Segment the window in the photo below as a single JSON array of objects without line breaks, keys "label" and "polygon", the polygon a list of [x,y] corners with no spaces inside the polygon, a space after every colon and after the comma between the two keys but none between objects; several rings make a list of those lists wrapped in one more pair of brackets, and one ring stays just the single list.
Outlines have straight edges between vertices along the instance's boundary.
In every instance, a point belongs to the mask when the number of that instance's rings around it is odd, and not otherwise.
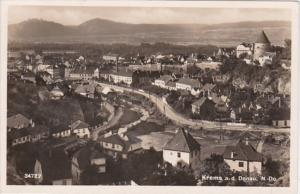
[{"label": "window", "polygon": [[239,162],[238,166],[239,164],[239,167],[244,167],[244,162]]},{"label": "window", "polygon": [[115,145],[113,143],[112,146],[113,150],[115,147]]},{"label": "window", "polygon": [[178,159],[179,158],[181,157],[181,153],[179,151],[177,154]]},{"label": "window", "polygon": [[287,126],[287,120],[284,120],[284,126]]},{"label": "window", "polygon": [[172,152],[170,152],[170,155],[172,155]]},{"label": "window", "polygon": [[191,158],[193,158],[193,152],[191,152]]}]

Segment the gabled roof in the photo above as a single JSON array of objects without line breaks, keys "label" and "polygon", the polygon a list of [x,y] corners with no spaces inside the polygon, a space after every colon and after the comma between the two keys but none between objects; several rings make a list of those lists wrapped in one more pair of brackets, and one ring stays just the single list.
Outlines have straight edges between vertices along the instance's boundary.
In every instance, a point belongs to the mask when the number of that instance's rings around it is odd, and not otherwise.
[{"label": "gabled roof", "polygon": [[159,80],[166,82],[170,82],[168,81],[172,80],[172,76],[170,75],[164,75],[156,79]]},{"label": "gabled roof", "polygon": [[256,40],[255,43],[263,43],[270,44],[270,42],[264,31],[261,31]]},{"label": "gabled roof", "polygon": [[170,150],[183,152],[187,152],[189,153],[194,150],[200,150],[201,145],[184,129],[180,129],[171,140],[167,143],[163,149],[166,150]]},{"label": "gabled roof", "polygon": [[132,77],[133,76],[133,72],[129,70],[126,70],[120,69],[118,72],[116,71],[109,73],[112,75],[120,76],[125,77]]},{"label": "gabled roof", "polygon": [[201,98],[193,103],[192,104],[192,105],[200,107],[201,106],[207,101],[212,103],[215,104],[215,102],[211,100],[206,97],[201,97]]},{"label": "gabled roof", "polygon": [[126,135],[128,139],[127,141],[121,138],[119,134],[114,134],[112,135],[107,137],[103,137],[99,138],[100,143],[101,142],[104,142],[114,144],[121,145],[123,148],[122,152],[127,152],[132,144],[135,144],[141,142],[141,140],[133,136]]},{"label": "gabled roof", "polygon": [[196,88],[196,87],[200,87],[201,85],[201,84],[198,80],[187,78],[183,78],[179,79],[177,83],[188,85],[189,85]]},{"label": "gabled roof", "polygon": [[88,124],[80,120],[76,120],[78,121],[73,122],[70,127],[71,127],[72,130],[86,128],[90,127],[89,126]]},{"label": "gabled roof", "polygon": [[[261,153],[257,152],[253,146],[249,143],[247,144],[241,141],[240,141],[234,146],[227,146],[223,154],[223,158],[226,159],[238,160],[249,161],[262,161],[263,157]],[[233,156],[233,158],[231,158],[231,154],[232,152],[234,153]]]},{"label": "gabled roof", "polygon": [[214,89],[216,86],[215,84],[206,83],[201,89],[201,91],[206,91]]},{"label": "gabled roof", "polygon": [[21,114],[18,114],[11,116],[7,118],[7,127],[10,128],[18,128],[18,126],[25,125],[23,126],[28,126],[30,124],[30,120],[23,115]]}]

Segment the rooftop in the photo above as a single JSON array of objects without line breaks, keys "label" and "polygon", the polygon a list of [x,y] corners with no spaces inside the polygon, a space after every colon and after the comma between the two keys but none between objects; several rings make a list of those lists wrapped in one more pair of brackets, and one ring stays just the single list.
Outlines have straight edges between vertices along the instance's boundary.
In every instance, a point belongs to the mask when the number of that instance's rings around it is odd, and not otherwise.
[{"label": "rooftop", "polygon": [[30,120],[23,115],[21,114],[18,114],[11,116],[7,118],[7,127],[10,128],[18,128],[18,126],[22,126],[23,125],[28,126],[30,124]]},{"label": "rooftop", "polygon": [[261,31],[256,40],[255,43],[261,43],[270,44],[270,42],[264,31]]},{"label": "rooftop", "polygon": [[198,80],[187,78],[183,78],[179,79],[177,83],[188,85],[189,85],[196,88],[201,86],[201,84]]},{"label": "rooftop", "polygon": [[200,150],[201,145],[184,129],[180,129],[171,140],[167,143],[163,149],[166,150],[171,150],[185,152],[191,153],[193,150]]},{"label": "rooftop", "polygon": [[[240,141],[234,146],[227,146],[223,154],[223,158],[226,159],[230,159],[248,161],[262,161],[263,158],[262,154],[257,152],[253,146],[249,143],[248,144],[241,141]],[[231,155],[232,151],[234,153],[232,159]]]}]

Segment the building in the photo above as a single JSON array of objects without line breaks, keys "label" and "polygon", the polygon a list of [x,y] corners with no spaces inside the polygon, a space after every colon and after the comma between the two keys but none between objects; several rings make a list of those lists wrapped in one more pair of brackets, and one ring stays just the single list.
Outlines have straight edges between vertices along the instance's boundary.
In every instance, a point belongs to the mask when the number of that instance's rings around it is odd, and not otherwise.
[{"label": "building", "polygon": [[106,54],[102,56],[102,59],[106,62],[117,62],[119,57],[119,56],[120,55],[116,54],[108,53],[110,54]]},{"label": "building", "polygon": [[179,79],[176,83],[176,88],[179,90],[186,90],[190,91],[199,89],[200,87],[201,89],[201,84],[198,80],[187,78],[183,78]]},{"label": "building", "polygon": [[[96,67],[86,67],[86,66],[82,68],[76,68],[72,70],[67,70],[67,73],[65,72],[65,78],[72,80],[91,80],[93,78],[99,78],[99,69]],[[70,75],[68,76],[70,77],[66,77],[66,76]]]},{"label": "building", "polygon": [[283,128],[289,128],[290,126],[290,119],[285,119],[287,120],[281,119],[283,120],[272,120],[272,124],[274,127]]},{"label": "building", "polygon": [[223,154],[224,161],[228,164],[231,170],[242,172],[246,172],[248,176],[252,173],[256,173],[261,174],[262,169],[263,157],[261,153],[257,152],[255,148],[246,140],[245,142],[239,141],[236,145],[232,146],[227,146]]},{"label": "building", "polygon": [[80,120],[78,120],[74,122],[70,125],[71,133],[75,135],[76,137],[81,138],[89,138],[90,136],[89,125],[86,123]]},{"label": "building", "polygon": [[71,161],[63,150],[59,148],[55,148],[55,149],[50,148],[40,152],[37,159],[36,159],[34,167],[34,173],[40,175],[42,176],[36,180],[35,178],[36,184],[49,185],[72,185],[71,163]]},{"label": "building", "polygon": [[120,70],[122,71],[113,72],[109,74],[109,81],[116,83],[123,83],[129,85],[131,85],[133,82],[133,72],[128,70]]},{"label": "building", "polygon": [[203,70],[208,70],[206,69],[213,70],[219,70],[220,66],[224,63],[218,61],[214,61],[210,60],[212,61],[206,61],[198,62],[194,65],[197,67]]},{"label": "building", "polygon": [[95,96],[95,85],[93,84],[81,84],[80,86],[79,84],[75,90],[75,94],[76,93],[88,98],[92,98],[92,100]]},{"label": "building", "polygon": [[32,120],[29,119],[24,116],[25,115],[20,114],[16,114],[16,115],[11,116],[7,118],[7,127],[8,131],[11,131],[11,129],[19,129],[28,127],[32,124]]},{"label": "building", "polygon": [[269,40],[264,31],[261,31],[256,40],[254,44],[254,51],[253,60],[255,61],[259,61],[259,57],[263,56],[265,53],[270,51],[271,45],[271,44]]},{"label": "building", "polygon": [[64,96],[64,92],[57,86],[55,86],[50,92],[50,98],[53,100],[58,100],[63,98]]},{"label": "building", "polygon": [[192,104],[192,112],[193,114],[202,115],[206,114],[206,112],[208,109],[211,110],[215,110],[214,107],[215,107],[215,103],[211,100],[206,97],[201,97],[201,98],[193,103]]},{"label": "building", "polygon": [[276,56],[276,53],[274,52],[265,52],[264,54],[258,57],[258,61],[260,65],[261,66],[274,64],[273,63]]},{"label": "building", "polygon": [[82,148],[76,152],[72,158],[72,164],[71,168],[73,180],[74,185],[75,184],[80,184],[81,182],[81,175],[87,170],[93,166],[96,170],[97,173],[105,173],[106,171],[106,159],[105,155],[94,148],[92,147],[84,147]]},{"label": "building", "polygon": [[40,125],[36,125],[38,126],[32,126],[23,128],[16,130],[14,130],[8,133],[8,140],[10,145],[14,146],[26,143],[34,143],[43,139],[47,138],[49,135],[49,130],[46,126]]},{"label": "building", "polygon": [[60,125],[52,127],[51,134],[53,137],[58,138],[67,137],[71,136],[71,129],[67,127],[62,125]]},{"label": "building", "polygon": [[155,79],[154,84],[155,85],[162,88],[166,88],[167,87],[167,83],[171,81],[173,80],[171,79],[173,79],[171,75],[162,75],[164,76],[159,77],[161,78]]},{"label": "building", "polygon": [[120,156],[123,158],[127,158],[130,153],[133,153],[142,149],[141,144],[141,140],[137,138],[130,136],[127,135],[123,133],[117,133],[113,134],[111,130],[110,132],[99,138],[98,141],[100,145],[104,150],[106,153],[114,157]]},{"label": "building", "polygon": [[23,73],[21,76],[21,80],[24,80],[24,82],[30,82],[35,84],[36,83],[36,79],[35,74],[29,71],[30,72]]},{"label": "building", "polygon": [[200,91],[200,96],[202,97],[206,97],[211,96],[211,95],[216,87],[216,85],[214,84],[207,83],[200,89],[199,93]]},{"label": "building", "polygon": [[199,143],[190,135],[188,131],[184,129],[179,129],[181,130],[178,130],[174,137],[164,146],[163,151],[163,160],[169,163],[173,165],[171,166],[186,167],[190,167],[194,169],[198,167],[200,163],[201,159],[201,147]]},{"label": "building", "polygon": [[239,58],[248,56],[252,56],[253,54],[253,44],[247,43],[243,43],[239,44],[236,48],[236,57]]}]

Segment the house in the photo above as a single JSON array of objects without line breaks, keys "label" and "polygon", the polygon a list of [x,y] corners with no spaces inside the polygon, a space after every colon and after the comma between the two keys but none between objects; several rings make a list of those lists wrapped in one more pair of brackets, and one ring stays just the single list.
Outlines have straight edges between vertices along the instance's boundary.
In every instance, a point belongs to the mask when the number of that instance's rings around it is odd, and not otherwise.
[{"label": "house", "polygon": [[68,157],[62,148],[49,148],[40,152],[35,162],[34,169],[34,173],[40,175],[42,176],[36,180],[35,178],[36,184],[49,185],[72,185],[71,163],[70,159]]},{"label": "house", "polygon": [[64,92],[57,86],[55,86],[50,92],[50,98],[53,100],[58,100],[63,98],[64,96]]},{"label": "house", "polygon": [[102,58],[105,62],[117,62],[119,57],[119,55],[117,54],[108,53],[108,54],[103,55]]},{"label": "house", "polygon": [[154,84],[155,85],[162,88],[166,88],[167,83],[171,81],[173,79],[171,75],[162,75],[164,76],[159,77],[161,78],[155,79]]},{"label": "house", "polygon": [[16,114],[16,115],[11,116],[7,118],[7,124],[8,132],[12,130],[10,129],[19,129],[28,127],[32,124],[32,120],[29,119],[24,116],[25,115],[20,114]]},{"label": "house", "polygon": [[8,135],[8,140],[11,144],[12,146],[21,145],[19,144],[29,143],[31,140],[31,136],[28,130],[28,128],[22,128],[17,130],[11,131]]},{"label": "house", "polygon": [[211,59],[210,61],[206,61],[198,62],[195,64],[195,66],[203,70],[208,70],[206,69],[213,70],[218,70],[223,63],[218,61],[212,61],[211,57],[210,59]]},{"label": "house", "polygon": [[213,101],[215,103],[215,107],[217,112],[226,112],[228,111],[228,107],[226,103],[221,97],[222,96],[215,94],[217,93],[211,93],[211,94],[208,98],[208,99]]},{"label": "house", "polygon": [[61,77],[61,73],[59,72],[61,72],[60,68],[56,65],[50,65],[44,70],[49,73],[51,77],[52,78],[54,79],[59,78]]},{"label": "house", "polygon": [[74,122],[70,125],[71,133],[76,135],[76,137],[81,138],[89,138],[90,136],[89,125],[86,123],[80,120],[78,120]]},{"label": "house", "polygon": [[225,48],[219,48],[216,54],[216,56],[220,57],[223,56],[229,57],[233,55],[234,55],[235,51],[235,49],[233,48],[227,48],[223,47]]},{"label": "house", "polygon": [[200,96],[203,97],[207,97],[211,95],[216,87],[216,85],[214,84],[206,83],[200,90]]},{"label": "house", "polygon": [[[86,67],[76,68],[74,69],[69,71],[67,74],[65,71],[65,77],[68,79],[73,80],[91,80],[93,78],[99,78],[99,69],[96,67],[88,67],[84,66]],[[66,77],[66,76],[70,75],[68,76],[70,77]]]},{"label": "house", "polygon": [[201,87],[201,83],[197,80],[188,78],[183,78],[179,79],[176,83],[176,88],[180,90],[186,90],[190,91],[194,89],[195,90],[200,88]]},{"label": "house", "polygon": [[239,58],[243,57],[244,56],[252,56],[253,54],[253,44],[249,43],[243,43],[239,44],[236,48],[236,57]]},{"label": "house", "polygon": [[49,130],[46,126],[40,125],[36,125],[38,126],[31,126],[12,131],[8,133],[8,140],[11,144],[13,146],[20,145],[18,144],[30,143],[30,142],[34,143],[48,137],[49,135]]},{"label": "house", "polygon": [[215,103],[211,100],[206,97],[201,97],[201,98],[193,103],[192,104],[192,112],[193,114],[197,114],[201,115],[205,114],[206,110],[211,109],[209,110],[214,110]]},{"label": "house", "polygon": [[260,65],[261,66],[274,64],[273,63],[276,56],[276,53],[274,52],[264,52],[264,54],[258,57],[258,61]]},{"label": "house", "polygon": [[164,146],[163,151],[163,159],[164,161],[169,163],[176,167],[176,166],[181,167],[190,167],[194,169],[198,167],[200,163],[201,157],[201,145],[192,137],[188,131],[184,129],[179,129],[176,133],[172,139]]},{"label": "house", "polygon": [[215,83],[220,83],[224,84],[228,82],[229,81],[231,77],[230,74],[223,74],[219,75],[213,75],[212,78]]},{"label": "house", "polygon": [[121,70],[119,71],[113,72],[109,74],[109,81],[116,83],[124,83],[128,85],[131,85],[133,82],[133,72],[128,70]]},{"label": "house", "polygon": [[91,84],[81,84],[80,86],[79,84],[75,90],[75,94],[76,93],[88,98],[92,98],[92,100],[95,96],[94,97],[95,91],[95,85]]},{"label": "house", "polygon": [[22,74],[21,76],[21,80],[24,80],[25,83],[27,81],[35,84],[36,83],[36,79],[35,74],[29,71],[27,72]]},{"label": "house", "polygon": [[62,125],[57,125],[59,126],[53,126],[51,131],[51,135],[56,138],[67,137],[71,136],[71,129],[67,127]]},{"label": "house", "polygon": [[246,172],[248,176],[252,173],[257,172],[255,173],[261,174],[262,170],[263,157],[261,153],[257,152],[255,148],[247,141],[243,142],[239,141],[236,145],[232,146],[231,145],[226,147],[225,150],[223,154],[224,161],[228,164],[231,170],[242,172],[242,171]]},{"label": "house", "polygon": [[41,125],[35,125],[35,126],[28,128],[28,131],[30,135],[30,142],[34,143],[39,141],[41,140],[49,137],[49,128],[47,126]]},{"label": "house", "polygon": [[73,180],[74,185],[75,184],[80,184],[81,182],[81,175],[92,166],[95,167],[97,173],[105,173],[106,171],[106,159],[105,155],[101,152],[92,147],[87,146],[82,148],[75,153],[72,158],[72,164],[71,168]]},{"label": "house", "polygon": [[98,141],[100,145],[104,150],[106,153],[114,157],[120,156],[123,158],[127,158],[129,154],[141,150],[141,140],[132,136],[130,136],[124,133],[115,133],[113,134],[111,130],[110,132],[99,138]]}]

